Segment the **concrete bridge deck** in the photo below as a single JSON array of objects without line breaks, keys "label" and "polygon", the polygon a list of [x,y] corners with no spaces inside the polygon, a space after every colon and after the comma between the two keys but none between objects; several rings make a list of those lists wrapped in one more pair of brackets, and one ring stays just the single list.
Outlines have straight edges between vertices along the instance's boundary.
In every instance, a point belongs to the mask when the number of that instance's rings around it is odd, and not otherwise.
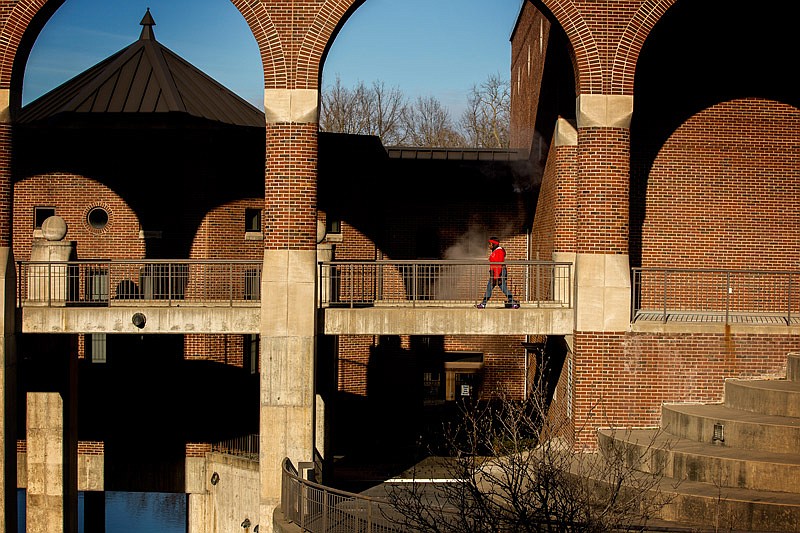
[{"label": "concrete bridge deck", "polygon": [[[574,332],[574,308],[551,306],[523,302],[521,309],[506,309],[500,304],[491,304],[485,309],[476,309],[471,304],[425,305],[420,303],[358,307],[324,307],[318,309],[317,326],[320,335],[516,335],[522,334],[567,335]],[[246,307],[214,306],[159,306],[144,303],[138,306],[101,307],[25,307],[17,309],[19,324],[23,333],[197,334],[256,334],[260,332],[261,309],[257,302]],[[740,313],[725,315],[717,312],[639,312],[630,326],[630,331],[660,333],[746,331],[751,333],[800,334],[800,316],[787,318],[773,313]],[[137,312],[145,316],[144,327],[138,328],[132,318]]]}]

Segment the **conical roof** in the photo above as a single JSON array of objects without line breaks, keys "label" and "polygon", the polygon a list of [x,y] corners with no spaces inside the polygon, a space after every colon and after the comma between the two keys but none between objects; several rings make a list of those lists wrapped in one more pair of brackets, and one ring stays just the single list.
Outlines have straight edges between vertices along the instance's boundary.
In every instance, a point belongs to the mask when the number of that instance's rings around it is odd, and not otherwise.
[{"label": "conical roof", "polygon": [[140,23],[143,27],[139,39],[135,42],[22,108],[17,119],[19,123],[31,123],[46,120],[64,113],[97,114],[128,113],[135,114],[178,113],[225,124],[265,128],[265,118],[262,112],[156,41],[152,27],[156,25],[148,9]]}]

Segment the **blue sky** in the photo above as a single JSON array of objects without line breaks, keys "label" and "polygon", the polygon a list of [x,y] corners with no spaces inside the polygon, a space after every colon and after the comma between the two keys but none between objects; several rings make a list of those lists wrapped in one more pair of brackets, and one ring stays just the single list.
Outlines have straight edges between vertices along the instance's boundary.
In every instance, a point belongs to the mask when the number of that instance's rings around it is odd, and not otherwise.
[{"label": "blue sky", "polygon": [[[493,74],[509,77],[510,59],[510,36],[522,0],[367,0],[350,18],[334,41],[323,70],[323,87],[328,86],[338,74],[345,86],[381,80],[388,86],[400,88],[407,97],[434,96],[449,108],[454,118],[462,111],[470,87]],[[137,40],[141,29],[139,23],[148,6],[156,23],[154,30],[157,40],[218,81],[258,107],[263,108],[263,80],[261,63],[255,40],[238,12],[228,0],[66,0],[44,28],[33,48],[26,69],[22,104],[28,103],[117,51]]]}]

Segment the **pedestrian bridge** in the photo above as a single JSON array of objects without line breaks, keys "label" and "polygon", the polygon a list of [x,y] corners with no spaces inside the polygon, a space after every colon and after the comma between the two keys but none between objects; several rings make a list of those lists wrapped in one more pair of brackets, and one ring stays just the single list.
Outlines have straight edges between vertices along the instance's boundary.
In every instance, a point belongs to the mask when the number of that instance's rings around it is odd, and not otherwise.
[{"label": "pedestrian bridge", "polygon": [[[332,261],[318,264],[317,323],[319,335],[566,335],[574,332],[573,265],[567,262],[527,261],[506,261],[509,288],[520,309],[507,308],[505,296],[496,288],[485,309],[475,307],[483,298],[489,271],[487,261]],[[23,333],[258,334],[261,327],[261,261],[132,261],[20,262],[17,266],[17,324]],[[800,272],[693,269],[633,269],[630,331],[661,333],[714,332],[736,329],[756,333],[800,333],[800,297],[796,294]]]},{"label": "pedestrian bridge", "polygon": [[[337,261],[318,264],[318,333],[330,335],[432,335],[455,334],[495,335],[524,334],[567,334],[573,331],[572,263],[521,261],[505,263],[509,288],[520,309],[506,308],[506,298],[497,287],[485,310],[474,307],[482,300],[488,279],[487,261]],[[260,286],[262,262],[258,261],[133,261],[19,262],[17,272],[17,299],[22,333],[211,333],[248,334],[260,333],[261,315]]]}]

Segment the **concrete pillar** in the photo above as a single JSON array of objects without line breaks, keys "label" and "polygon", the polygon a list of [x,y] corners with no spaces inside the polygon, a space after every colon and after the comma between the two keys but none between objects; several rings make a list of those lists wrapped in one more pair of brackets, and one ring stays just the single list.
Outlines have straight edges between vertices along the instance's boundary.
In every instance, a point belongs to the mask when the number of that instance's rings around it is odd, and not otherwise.
[{"label": "concrete pillar", "polygon": [[84,533],[105,533],[105,491],[86,491],[84,494]]},{"label": "concrete pillar", "polygon": [[271,524],[273,511],[280,503],[281,487],[281,462],[288,456],[294,464],[314,460],[314,410],[315,298],[316,251],[283,250],[279,251],[267,250],[265,254],[262,282],[262,329],[260,451],[261,484],[262,490],[260,517],[260,524]]},{"label": "concrete pillar", "polygon": [[[316,368],[316,402],[315,415],[316,419],[315,436],[315,450],[322,463],[321,472],[323,478],[317,481],[324,482],[324,473],[330,471],[332,464],[332,457],[329,449],[331,428],[326,416],[336,390],[336,381],[335,366],[331,360],[332,354],[330,339],[319,337],[317,344],[315,364]],[[328,301],[331,286],[330,275],[330,266],[324,267],[320,266],[317,277],[319,283],[318,290],[320,301]],[[317,262],[333,261],[335,245],[330,243],[319,243],[317,247]],[[324,238],[324,225],[321,231]],[[318,234],[318,242],[322,239]]]},{"label": "concrete pillar", "polygon": [[[28,284],[27,298],[29,304],[65,305],[69,295],[69,277],[68,266],[63,264],[49,265],[30,265],[28,269]],[[54,262],[62,262],[69,261],[74,253],[74,242],[70,241],[38,239],[33,242],[31,253],[31,261]],[[60,217],[50,217],[44,223],[51,222],[55,220],[61,221],[66,234],[66,226]]]},{"label": "concrete pillar", "polygon": [[317,214],[316,210],[317,148],[317,115],[318,91],[309,89],[267,89],[265,93],[265,112],[267,123],[267,150],[265,180],[265,247],[262,280],[260,398],[260,491],[259,518],[259,531],[272,531],[272,518],[281,496],[281,464],[286,456],[296,465],[314,459],[315,396],[314,369],[316,341]]},{"label": "concrete pillar", "polygon": [[26,531],[30,533],[59,532],[72,533],[77,531],[78,521],[78,470],[77,429],[77,354],[67,350],[61,357],[54,357],[51,364],[59,365],[65,379],[58,385],[60,392],[28,392],[27,397],[27,458]]},{"label": "concrete pillar", "polygon": [[64,440],[64,404],[61,394],[54,392],[38,392],[27,394],[27,461],[26,532],[31,533],[55,533],[70,532],[67,528],[67,515],[65,482],[67,465],[64,460],[65,452],[68,447]]}]

